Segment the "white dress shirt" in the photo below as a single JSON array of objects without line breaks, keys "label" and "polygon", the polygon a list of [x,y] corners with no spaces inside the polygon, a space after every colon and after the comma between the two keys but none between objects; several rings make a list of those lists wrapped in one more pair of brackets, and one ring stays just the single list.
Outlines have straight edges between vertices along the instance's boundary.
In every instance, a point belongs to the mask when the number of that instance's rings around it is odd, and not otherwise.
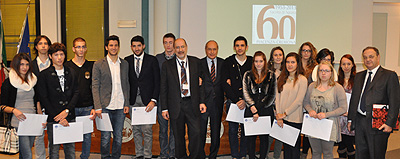
[{"label": "white dress shirt", "polygon": [[207,62],[209,70],[210,75],[211,74],[212,60],[214,60],[215,70],[215,77],[217,77],[217,58],[211,59],[208,57],[207,58]]},{"label": "white dress shirt", "polygon": [[369,82],[372,82],[375,75],[380,66],[379,64],[377,67],[371,70],[367,70],[367,71],[364,82],[363,87],[360,98],[357,110],[358,112],[359,113],[363,115],[366,115],[366,112],[364,112],[360,109],[360,105],[363,93],[365,89],[365,87],[369,74],[369,72],[372,72],[371,77],[371,81]]},{"label": "white dress shirt", "polygon": [[139,61],[139,74],[141,71],[142,65],[144,56],[144,52],[139,56],[138,57],[135,53],[134,56],[134,67],[136,70],[136,65],[137,59],[135,58],[140,58]]},{"label": "white dress shirt", "polygon": [[124,105],[124,96],[122,90],[121,79],[120,66],[121,62],[119,58],[118,58],[116,62],[112,62],[111,58],[107,55],[107,60],[110,70],[112,78],[112,88],[111,99],[109,105],[105,108],[110,110],[123,109]]},{"label": "white dress shirt", "polygon": [[[186,72],[186,78],[188,86],[189,86],[187,95],[186,96],[181,93],[181,97],[187,97],[191,96],[190,89],[190,79],[189,68],[188,59],[186,56],[184,60],[180,60],[179,58],[175,58],[177,59],[176,65],[177,64],[178,77],[179,79],[180,85],[181,83],[181,62],[184,61],[185,61],[185,67],[184,65]],[[180,88],[184,87],[181,84]]]},{"label": "white dress shirt", "polygon": [[39,57],[35,58],[37,59],[37,64],[39,69],[39,73],[40,72],[49,67],[51,63],[49,58],[47,58],[45,62],[42,62],[40,58]]}]

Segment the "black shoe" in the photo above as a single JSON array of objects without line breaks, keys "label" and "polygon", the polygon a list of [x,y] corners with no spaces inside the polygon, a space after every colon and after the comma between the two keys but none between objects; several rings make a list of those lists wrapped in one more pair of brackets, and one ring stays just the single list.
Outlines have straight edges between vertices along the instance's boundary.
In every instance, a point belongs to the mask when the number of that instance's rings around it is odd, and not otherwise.
[{"label": "black shoe", "polygon": [[138,156],[140,157],[136,157],[135,159],[144,159],[144,157],[142,156]]}]

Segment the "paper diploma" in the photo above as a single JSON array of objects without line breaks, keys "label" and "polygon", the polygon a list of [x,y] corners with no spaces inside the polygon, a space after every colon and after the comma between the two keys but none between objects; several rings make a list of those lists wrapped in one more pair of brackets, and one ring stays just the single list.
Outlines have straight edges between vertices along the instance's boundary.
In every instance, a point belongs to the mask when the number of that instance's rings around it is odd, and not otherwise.
[{"label": "paper diploma", "polygon": [[309,114],[304,114],[303,123],[301,133],[308,135],[315,138],[321,139],[326,141],[330,141],[331,132],[333,123],[333,121],[328,119],[324,119],[320,120],[316,118],[310,117]]},{"label": "paper diploma", "polygon": [[294,147],[299,136],[300,130],[296,128],[286,124],[285,125],[284,123],[282,128],[277,124],[277,120],[274,120],[273,124],[271,129],[270,136],[285,143]]},{"label": "paper diploma", "polygon": [[76,122],[82,122],[83,124],[83,134],[92,133],[93,131],[93,120],[92,120],[89,118],[93,115],[89,115],[87,116],[82,116],[76,117]]},{"label": "paper diploma", "polygon": [[228,121],[240,123],[244,123],[244,115],[245,109],[241,110],[240,110],[236,104],[231,103],[226,119],[226,121]]},{"label": "paper diploma", "polygon": [[154,107],[150,112],[146,112],[146,107],[132,107],[132,113],[131,117],[132,125],[141,125],[152,124],[156,124],[156,119],[157,107]]},{"label": "paper diploma", "polygon": [[54,145],[59,144],[67,143],[82,142],[83,140],[83,123],[81,122],[73,122],[69,123],[69,126],[65,127],[60,124],[53,124],[53,139]]},{"label": "paper diploma", "polygon": [[260,116],[256,122],[254,122],[252,117],[248,118],[244,118],[244,122],[245,136],[260,135],[262,135],[269,134],[271,129],[271,123],[270,116],[262,116],[261,118]]},{"label": "paper diploma", "polygon": [[113,131],[113,130],[110,119],[108,113],[102,113],[101,116],[102,114],[102,119],[101,119],[97,116],[95,119],[97,129],[101,131]]},{"label": "paper diploma", "polygon": [[43,134],[44,129],[42,123],[46,123],[48,115],[36,114],[24,114],[26,118],[24,121],[19,121],[18,131],[17,132],[18,136],[39,136]]}]

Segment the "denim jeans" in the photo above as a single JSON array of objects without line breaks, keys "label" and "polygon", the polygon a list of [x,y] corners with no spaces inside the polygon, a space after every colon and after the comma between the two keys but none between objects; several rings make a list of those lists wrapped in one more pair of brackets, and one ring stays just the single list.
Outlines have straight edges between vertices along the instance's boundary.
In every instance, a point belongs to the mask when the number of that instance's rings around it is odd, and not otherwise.
[{"label": "denim jeans", "polygon": [[[231,156],[234,158],[239,158],[246,157],[247,151],[247,140],[244,133],[244,125],[242,124],[240,124],[241,128],[240,140],[240,144],[239,146],[239,142],[238,133],[239,123],[233,122],[229,122],[228,120],[229,128],[229,141],[231,152]],[[225,109],[228,111],[231,103],[229,100],[226,105],[229,106]],[[239,152],[239,148],[240,146],[240,151]]]},{"label": "denim jeans", "polygon": [[[20,150],[19,157],[21,159],[32,159],[32,149],[35,139],[36,136],[18,136],[19,138],[19,152]],[[19,128],[15,129],[18,130],[18,129]]]},{"label": "denim jeans", "polygon": [[164,119],[162,116],[162,113],[161,106],[157,106],[157,112],[159,127],[159,133],[160,151],[160,158],[168,158],[175,157],[175,142],[173,134],[173,130],[172,130],[171,126],[169,126],[170,130],[169,137],[168,139],[168,125],[169,121]]},{"label": "denim jeans", "polygon": [[103,108],[101,113],[108,113],[112,126],[113,129],[112,134],[113,132],[112,154],[110,154],[110,148],[111,132],[109,131],[101,131],[101,158],[104,158],[119,159],[121,155],[122,136],[122,132],[125,118],[124,110],[122,109],[110,110]]},{"label": "denim jeans", "polygon": [[[57,124],[55,123],[47,123],[47,131],[49,142],[49,149],[50,159],[59,159],[59,152],[60,146],[61,144],[54,145],[53,138],[53,124]],[[65,159],[75,159],[75,143],[65,143],[67,144],[62,144],[63,146],[65,157]]]},{"label": "denim jeans", "polygon": [[34,143],[35,142],[34,146],[35,144],[35,153],[36,159],[46,159],[46,150],[44,141],[45,135],[44,130],[43,133],[41,136],[36,136]]},{"label": "denim jeans", "polygon": [[[91,143],[91,133],[86,133],[88,134],[84,134],[83,139],[82,148],[82,152],[80,156],[81,159],[88,159],[90,155]],[[90,115],[90,113],[93,108],[93,106],[89,106],[87,107],[75,108],[75,113],[76,117],[81,116],[85,116]]]}]

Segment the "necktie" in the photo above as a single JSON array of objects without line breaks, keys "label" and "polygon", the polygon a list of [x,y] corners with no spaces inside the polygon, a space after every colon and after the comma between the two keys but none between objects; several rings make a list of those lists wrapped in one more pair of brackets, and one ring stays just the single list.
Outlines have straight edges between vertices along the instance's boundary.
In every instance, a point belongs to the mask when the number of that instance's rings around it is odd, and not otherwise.
[{"label": "necktie", "polygon": [[211,60],[212,63],[211,68],[211,78],[214,83],[216,79],[215,72],[215,65],[214,60]]},{"label": "necktie", "polygon": [[184,66],[185,66],[185,62],[183,60],[181,63],[181,91],[184,96],[186,96],[188,93],[188,89],[184,89],[183,86],[184,84],[188,84],[187,81],[186,74],[186,70]]},{"label": "necktie", "polygon": [[371,81],[371,76],[372,72],[367,72],[369,73],[364,89],[361,100],[360,107],[361,111],[364,112],[366,111],[366,104],[365,102],[366,98],[365,96],[369,85]]},{"label": "necktie", "polygon": [[139,72],[140,74],[139,68],[139,64],[140,58],[136,57],[135,56],[136,61],[136,65],[135,70],[137,77],[139,77]]}]

